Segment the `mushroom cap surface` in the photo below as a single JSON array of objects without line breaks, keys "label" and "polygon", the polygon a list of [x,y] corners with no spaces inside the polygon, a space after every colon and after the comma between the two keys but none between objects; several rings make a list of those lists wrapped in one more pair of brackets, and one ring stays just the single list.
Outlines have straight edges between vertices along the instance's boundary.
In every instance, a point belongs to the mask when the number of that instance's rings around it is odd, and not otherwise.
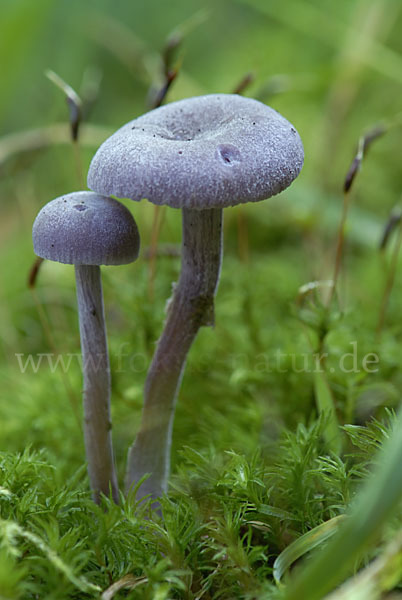
[{"label": "mushroom cap surface", "polygon": [[43,258],[62,263],[80,265],[119,265],[133,262],[138,257],[140,241],[138,229],[133,217],[128,209],[118,201],[89,191],[80,191],[61,196],[53,200],[44,206],[38,214],[33,225],[33,240],[34,250],[37,255]]},{"label": "mushroom cap surface", "polygon": [[101,145],[91,163],[88,176],[88,186],[96,192],[139,201],[144,198],[155,204],[181,208],[185,207],[195,209],[218,208],[262,200],[277,194],[290,185],[302,168],[304,157],[303,145],[295,128],[275,110],[256,100],[232,94],[214,94],[177,101],[153,110],[126,124]]}]

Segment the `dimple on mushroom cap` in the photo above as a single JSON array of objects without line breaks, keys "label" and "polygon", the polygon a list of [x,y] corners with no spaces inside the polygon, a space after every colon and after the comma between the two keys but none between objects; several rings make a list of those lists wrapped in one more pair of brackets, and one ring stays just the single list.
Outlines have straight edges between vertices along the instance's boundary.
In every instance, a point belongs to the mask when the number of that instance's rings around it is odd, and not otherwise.
[{"label": "dimple on mushroom cap", "polygon": [[216,94],[181,100],[156,109],[126,124],[102,144],[92,160],[88,176],[88,186],[99,193],[140,200],[146,198],[155,204],[199,209],[231,206],[241,203],[263,200],[282,191],[296,178],[302,168],[304,155],[302,142],[295,128],[276,111],[256,100],[228,94]]},{"label": "dimple on mushroom cap", "polygon": [[53,200],[43,207],[35,219],[32,236],[35,253],[40,257],[65,264],[88,265],[118,265],[133,262],[138,257],[140,241],[139,233],[135,222],[129,210],[116,200],[91,192],[73,192]]}]

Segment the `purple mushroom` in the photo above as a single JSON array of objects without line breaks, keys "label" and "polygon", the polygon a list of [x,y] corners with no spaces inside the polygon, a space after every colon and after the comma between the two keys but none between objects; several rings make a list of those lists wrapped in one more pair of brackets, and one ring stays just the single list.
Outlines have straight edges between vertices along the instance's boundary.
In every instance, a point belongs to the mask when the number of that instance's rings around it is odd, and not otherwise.
[{"label": "purple mushroom", "polygon": [[39,257],[66,264],[74,264],[75,269],[84,381],[84,434],[89,476],[94,500],[99,503],[101,493],[108,496],[111,490],[114,501],[119,502],[118,485],[114,462],[111,432],[110,401],[110,373],[100,269],[100,265],[120,265],[132,262],[138,257],[140,239],[136,224],[129,210],[116,200],[90,192],[75,192],[57,198],[43,207],[37,216],[33,226],[33,243],[35,252]]},{"label": "purple mushroom", "polygon": [[175,102],[154,110],[124,125],[101,146],[93,158],[88,175],[88,186],[96,192],[128,198],[138,201],[144,198],[157,205],[166,205],[182,210],[182,270],[169,307],[164,330],[158,343],[146,381],[141,428],[129,453],[126,483],[127,490],[146,473],[151,474],[138,491],[141,496],[159,497],[166,490],[169,471],[172,429],[176,399],[188,352],[201,326],[212,325],[214,320],[214,298],[220,275],[222,248],[222,208],[242,203],[259,201],[279,193],[291,184],[302,168],[304,156],[302,143],[296,129],[276,111],[255,100],[236,95],[214,94]]}]

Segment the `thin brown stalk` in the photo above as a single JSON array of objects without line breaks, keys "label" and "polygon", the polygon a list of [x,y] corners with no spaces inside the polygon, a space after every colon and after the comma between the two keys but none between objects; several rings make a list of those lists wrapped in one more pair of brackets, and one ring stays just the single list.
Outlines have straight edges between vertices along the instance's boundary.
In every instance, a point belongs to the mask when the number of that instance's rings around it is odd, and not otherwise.
[{"label": "thin brown stalk", "polygon": [[73,140],[72,143],[74,158],[76,172],[78,185],[79,189],[84,189],[85,187],[84,172],[80,144],[77,137],[77,139]]},{"label": "thin brown stalk", "polygon": [[239,94],[239,95],[243,94],[246,89],[254,82],[255,78],[255,74],[251,72],[247,72],[242,78],[234,88],[232,93],[235,94]]},{"label": "thin brown stalk", "polygon": [[378,342],[381,338],[381,337],[385,321],[385,318],[395,280],[400,250],[402,243],[402,227],[399,223],[398,235],[394,245],[391,260],[391,262],[387,276],[384,289],[380,306],[378,321],[376,330],[377,340]]},{"label": "thin brown stalk", "polygon": [[335,261],[332,284],[327,301],[328,308],[331,305],[337,286],[342,263],[343,250],[345,239],[345,231],[350,202],[350,194],[349,189],[344,192],[342,212],[341,219],[338,231],[336,248],[335,257]]}]

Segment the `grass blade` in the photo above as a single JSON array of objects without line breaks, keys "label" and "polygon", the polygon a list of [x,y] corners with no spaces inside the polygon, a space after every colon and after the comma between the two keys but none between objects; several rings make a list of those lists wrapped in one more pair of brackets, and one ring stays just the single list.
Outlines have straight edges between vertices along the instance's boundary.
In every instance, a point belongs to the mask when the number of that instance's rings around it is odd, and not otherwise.
[{"label": "grass blade", "polygon": [[398,534],[385,549],[380,556],[354,577],[349,580],[331,595],[325,598],[327,600],[380,600],[383,593],[391,591],[400,581],[402,577],[402,533],[401,530]]},{"label": "grass blade", "polygon": [[396,422],[392,435],[385,443],[379,454],[379,463],[371,476],[362,488],[349,512],[350,516],[341,526],[338,533],[328,544],[311,562],[304,570],[297,573],[285,596],[286,600],[298,600],[303,597],[312,600],[318,600],[335,588],[353,568],[356,560],[368,549],[379,534],[385,521],[390,517],[402,498],[402,471],[401,467],[402,447],[402,411]]},{"label": "grass blade", "polygon": [[340,515],[329,520],[309,531],[290,544],[277,558],[274,563],[273,570],[273,575],[277,584],[279,584],[284,574],[295,561],[327,540],[338,530],[341,520],[344,519],[344,515]]}]

